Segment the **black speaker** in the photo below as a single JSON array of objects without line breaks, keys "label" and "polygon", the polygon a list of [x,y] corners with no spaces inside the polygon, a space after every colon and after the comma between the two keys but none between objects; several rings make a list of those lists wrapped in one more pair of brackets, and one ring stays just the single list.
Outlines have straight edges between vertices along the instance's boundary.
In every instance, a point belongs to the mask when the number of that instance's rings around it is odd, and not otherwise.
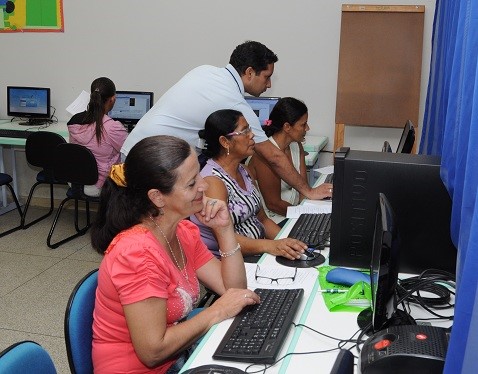
[{"label": "black speaker", "polygon": [[445,360],[449,337],[449,333],[447,329],[432,326],[416,325],[407,325],[403,326],[394,326],[378,332],[370,337],[363,345],[359,359],[358,366],[358,371],[363,374],[386,373],[425,373],[429,374],[436,373],[442,373]]}]

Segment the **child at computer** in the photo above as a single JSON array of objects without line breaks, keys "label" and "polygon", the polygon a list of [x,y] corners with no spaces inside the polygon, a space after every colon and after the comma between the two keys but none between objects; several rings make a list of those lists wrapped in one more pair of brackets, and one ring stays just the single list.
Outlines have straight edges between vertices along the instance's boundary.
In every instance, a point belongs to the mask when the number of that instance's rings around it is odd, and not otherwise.
[{"label": "child at computer", "polygon": [[116,89],[113,81],[105,77],[101,77],[94,80],[91,85],[91,89],[90,100],[86,111],[74,115],[68,122],[69,139],[70,143],[79,144],[84,146],[91,150],[97,162],[98,168],[98,180],[95,185],[84,186],[84,193],[89,196],[99,196],[102,187],[112,165],[120,162],[120,150],[128,134],[126,128],[121,122],[113,120],[106,114],[113,108],[116,98]]},{"label": "child at computer", "polygon": [[[305,137],[310,128],[308,124],[308,110],[306,105],[298,99],[290,97],[284,97],[279,100],[270,113],[269,120],[264,124],[263,128],[270,141],[278,148],[285,153],[289,161],[307,182],[304,148],[301,143],[305,141]],[[255,173],[259,188],[264,201],[266,214],[276,223],[282,223],[285,219],[288,206],[297,205],[303,197],[299,192],[284,181],[270,168],[268,163],[260,157],[253,155],[249,161],[248,165]],[[323,198],[330,197],[332,193],[332,185],[327,182],[318,187],[322,191]]]}]

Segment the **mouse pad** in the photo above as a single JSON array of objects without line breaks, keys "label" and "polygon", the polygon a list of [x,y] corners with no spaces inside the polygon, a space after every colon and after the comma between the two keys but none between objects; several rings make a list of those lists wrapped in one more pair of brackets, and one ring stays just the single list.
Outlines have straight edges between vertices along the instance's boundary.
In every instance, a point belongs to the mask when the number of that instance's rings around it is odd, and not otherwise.
[{"label": "mouse pad", "polygon": [[227,366],[212,364],[210,365],[204,365],[194,368],[189,369],[183,372],[183,374],[239,374],[245,374],[245,372],[237,368]]},{"label": "mouse pad", "polygon": [[277,255],[276,260],[279,264],[290,267],[305,268],[315,267],[325,262],[325,257],[322,255],[318,253],[314,253],[315,257],[314,259],[306,260],[308,261],[300,260],[290,260],[284,257],[278,256]]}]

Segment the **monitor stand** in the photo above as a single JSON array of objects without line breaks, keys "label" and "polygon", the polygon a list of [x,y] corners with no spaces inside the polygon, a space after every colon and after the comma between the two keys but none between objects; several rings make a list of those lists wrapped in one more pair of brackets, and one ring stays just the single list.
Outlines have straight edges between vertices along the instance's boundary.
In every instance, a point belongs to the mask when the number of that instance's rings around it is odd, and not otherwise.
[{"label": "monitor stand", "polygon": [[[404,311],[399,309],[396,309],[391,316],[380,330],[382,330],[391,326],[410,325],[415,325],[416,323],[414,319],[410,315]],[[367,308],[359,313],[357,317],[357,323],[360,329],[364,331],[365,335],[369,336],[378,331],[374,331],[372,327],[372,308]]]},{"label": "monitor stand", "polygon": [[50,119],[46,118],[45,119],[39,118],[31,118],[26,121],[19,122],[18,125],[25,126],[33,127],[34,126],[40,126],[46,124],[50,122]]}]

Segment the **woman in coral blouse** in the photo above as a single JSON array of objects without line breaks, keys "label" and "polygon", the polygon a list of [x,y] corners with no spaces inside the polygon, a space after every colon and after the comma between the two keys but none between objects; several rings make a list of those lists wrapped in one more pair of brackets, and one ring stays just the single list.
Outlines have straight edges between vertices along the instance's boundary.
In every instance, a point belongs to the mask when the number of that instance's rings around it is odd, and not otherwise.
[{"label": "woman in coral blouse", "polygon": [[[260,302],[258,296],[246,288],[246,277],[244,264],[226,204],[221,200],[207,198],[204,193],[208,185],[200,175],[197,155],[188,143],[178,138],[167,136],[156,136],[143,139],[132,148],[123,164],[115,165],[102,190],[97,220],[92,230],[92,246],[105,256],[99,270],[93,325],[93,361],[95,373],[177,373],[188,357],[190,347],[215,324],[238,314],[245,306]],[[222,261],[215,258],[201,241],[198,228],[185,218],[194,214],[201,223],[212,229],[218,239]],[[186,319],[199,299],[199,282],[221,296],[216,302],[190,319]]]}]

